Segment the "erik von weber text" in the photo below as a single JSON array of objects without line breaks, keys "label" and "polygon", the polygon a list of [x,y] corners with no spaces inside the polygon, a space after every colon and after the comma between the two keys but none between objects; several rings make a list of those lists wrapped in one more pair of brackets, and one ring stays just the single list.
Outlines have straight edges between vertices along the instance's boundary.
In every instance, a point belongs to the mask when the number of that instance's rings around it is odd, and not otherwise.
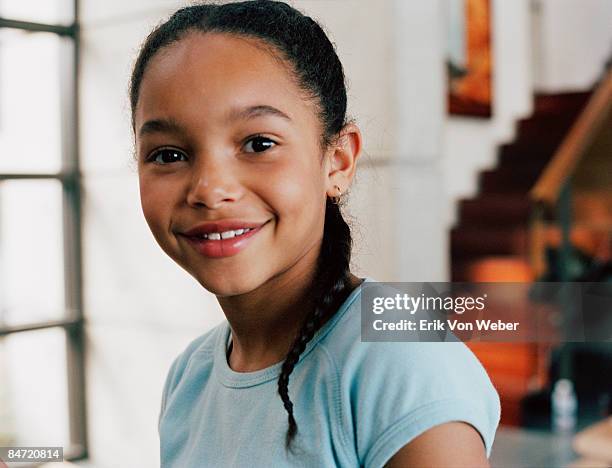
[{"label": "erik von weber text", "polygon": [[475,320],[475,324],[470,322],[464,322],[449,319],[445,320],[437,319],[432,320],[422,319],[417,321],[404,319],[399,321],[388,322],[379,319],[373,321],[373,327],[375,331],[442,331],[448,330],[453,331],[473,331],[476,324],[476,330],[483,331],[516,331],[519,326],[519,322],[505,322],[501,320],[490,320],[486,319],[480,320]]}]

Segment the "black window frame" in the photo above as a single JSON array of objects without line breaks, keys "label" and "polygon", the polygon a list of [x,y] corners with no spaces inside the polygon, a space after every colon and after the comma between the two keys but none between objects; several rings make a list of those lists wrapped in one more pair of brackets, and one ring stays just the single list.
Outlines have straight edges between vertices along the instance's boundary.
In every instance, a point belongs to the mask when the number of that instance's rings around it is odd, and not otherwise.
[{"label": "black window frame", "polygon": [[78,89],[80,42],[80,36],[78,0],[72,0],[74,14],[72,23],[68,25],[61,25],[14,20],[0,16],[0,29],[9,28],[35,33],[40,32],[50,33],[67,38],[72,42],[72,48],[66,47],[60,55],[60,69],[62,74],[60,82],[60,103],[62,169],[56,173],[0,173],[0,184],[6,180],[58,180],[62,187],[62,207],[65,313],[63,319],[58,320],[34,322],[16,326],[0,326],[0,337],[11,334],[59,327],[65,330],[66,341],[68,412],[70,445],[64,448],[64,460],[76,461],[88,458],[88,443],[86,410],[85,361],[85,348],[82,283],[82,249],[81,174],[79,157],[78,120]]}]

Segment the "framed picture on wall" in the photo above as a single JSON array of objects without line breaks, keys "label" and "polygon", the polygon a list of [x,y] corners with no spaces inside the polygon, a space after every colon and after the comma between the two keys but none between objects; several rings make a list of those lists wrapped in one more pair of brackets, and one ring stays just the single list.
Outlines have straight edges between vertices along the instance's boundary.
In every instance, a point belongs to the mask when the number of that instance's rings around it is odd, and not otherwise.
[{"label": "framed picture on wall", "polygon": [[445,0],[445,4],[447,16],[447,52],[448,108],[449,114],[486,118],[491,117],[493,93],[492,88],[492,47],[491,16],[492,0]]}]

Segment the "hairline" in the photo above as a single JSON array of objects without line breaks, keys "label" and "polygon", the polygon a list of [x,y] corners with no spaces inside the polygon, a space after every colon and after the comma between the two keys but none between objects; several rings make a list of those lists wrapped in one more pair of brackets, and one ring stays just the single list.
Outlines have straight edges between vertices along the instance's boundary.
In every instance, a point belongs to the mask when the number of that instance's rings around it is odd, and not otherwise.
[{"label": "hairline", "polygon": [[300,91],[301,97],[312,105],[319,128],[319,146],[322,152],[328,149],[331,143],[327,141],[326,131],[322,117],[323,109],[323,105],[319,96],[314,93],[301,81],[296,68],[292,61],[285,53],[285,52],[272,41],[253,34],[227,30],[213,27],[208,30],[202,30],[194,25],[180,32],[176,39],[163,45],[150,56],[143,69],[138,83],[136,100],[133,108],[131,108],[132,131],[136,139],[135,118],[136,108],[140,99],[141,89],[146,73],[152,62],[158,55],[170,53],[170,49],[181,41],[193,34],[197,34],[204,36],[211,34],[226,35],[244,41],[253,46],[267,53],[280,65],[286,70],[290,80],[293,82]]}]

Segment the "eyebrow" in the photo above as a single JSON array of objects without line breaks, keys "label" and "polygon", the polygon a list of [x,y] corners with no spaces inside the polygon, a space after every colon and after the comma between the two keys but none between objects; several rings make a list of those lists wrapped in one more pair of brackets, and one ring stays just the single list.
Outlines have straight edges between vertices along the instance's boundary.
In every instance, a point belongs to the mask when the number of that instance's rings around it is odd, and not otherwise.
[{"label": "eyebrow", "polygon": [[[228,120],[246,120],[269,115],[279,117],[290,122],[293,120],[287,114],[272,106],[266,105],[255,105],[244,108],[235,108],[230,111],[228,115]],[[182,125],[172,118],[161,118],[147,121],[141,127],[139,131],[139,136],[157,133],[184,133],[185,131]]]},{"label": "eyebrow", "polygon": [[292,120],[289,116],[280,110],[270,105],[257,105],[244,108],[236,108],[230,111],[228,116],[229,120],[246,120],[262,116],[270,115],[282,118],[288,121]]},{"label": "eyebrow", "polygon": [[184,131],[183,127],[175,120],[171,118],[162,118],[146,121],[141,127],[139,131],[139,136],[141,137],[144,135],[158,133],[183,133]]}]

